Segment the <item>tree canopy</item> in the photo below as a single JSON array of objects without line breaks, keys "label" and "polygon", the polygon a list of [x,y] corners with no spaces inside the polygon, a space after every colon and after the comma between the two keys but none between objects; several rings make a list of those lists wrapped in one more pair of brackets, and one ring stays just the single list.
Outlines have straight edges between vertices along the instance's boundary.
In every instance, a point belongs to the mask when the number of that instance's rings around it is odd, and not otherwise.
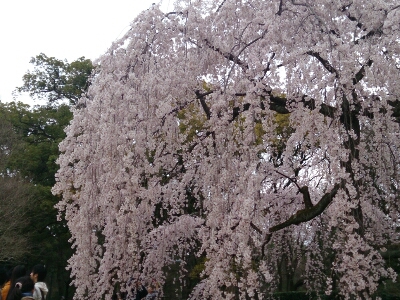
[{"label": "tree canopy", "polygon": [[13,129],[12,124],[7,120],[6,115],[3,110],[0,110],[0,206],[0,210],[2,214],[0,226],[0,241],[1,245],[0,254],[0,262],[18,261],[30,253],[29,243],[32,233],[26,230],[31,221],[31,217],[29,213],[30,209],[30,203],[34,202],[33,188],[26,182],[22,180],[18,175],[7,168],[9,155],[16,150],[20,148],[20,144],[19,137]]},{"label": "tree canopy", "polygon": [[31,107],[27,104],[10,102],[11,103],[0,103],[0,173],[0,208],[2,213],[0,231],[1,248],[0,253],[0,261],[6,265],[24,264],[30,267],[42,261],[48,268],[48,281],[50,288],[49,298],[59,293],[68,297],[69,273],[65,269],[67,259],[71,254],[70,244],[68,242],[70,236],[64,222],[57,222],[57,212],[54,206],[60,199],[50,193],[51,188],[55,182],[54,174],[58,168],[55,161],[59,154],[58,144],[65,136],[64,128],[70,121],[72,114],[69,107],[64,104],[48,106],[49,105]]},{"label": "tree canopy", "polygon": [[70,63],[66,60],[61,60],[54,57],[49,57],[43,53],[32,58],[30,63],[34,65],[34,69],[26,73],[23,77],[23,85],[15,90],[18,92],[28,92],[32,98],[46,99],[49,104],[53,104],[66,99],[70,105],[75,105],[82,93],[86,91],[89,82],[88,79],[91,74],[94,67],[90,59],[86,59],[82,57]]},{"label": "tree canopy", "polygon": [[163,285],[169,278],[169,268],[178,268],[177,283],[188,287],[187,274],[198,274],[197,281],[191,282],[187,299],[265,299],[289,281],[282,276],[301,279],[291,287],[302,285],[307,291],[326,294],[337,293],[343,297],[371,297],[382,280],[397,276],[384,260],[386,250],[398,242],[399,178],[400,14],[398,1],[361,0],[357,1],[237,0],[176,1],[175,11],[165,14],[155,5],[135,18],[130,30],[99,59],[100,68],[67,129],[67,137],[61,144],[60,168],[53,193],[63,195],[58,207],[61,216],[67,220],[75,252],[69,262],[78,299],[110,298],[115,285],[125,288],[132,278],[152,279]]}]

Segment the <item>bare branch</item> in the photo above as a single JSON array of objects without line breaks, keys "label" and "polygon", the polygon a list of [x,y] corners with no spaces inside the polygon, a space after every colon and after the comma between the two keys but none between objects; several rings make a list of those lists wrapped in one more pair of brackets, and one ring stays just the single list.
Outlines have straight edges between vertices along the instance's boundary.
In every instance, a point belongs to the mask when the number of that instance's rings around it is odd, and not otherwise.
[{"label": "bare branch", "polygon": [[216,11],[216,13],[218,13],[226,1],[227,0],[223,0],[219,6],[218,7]]},{"label": "bare branch", "polygon": [[293,183],[296,185],[300,192],[301,189],[299,185],[297,183],[295,177],[294,179],[276,170],[275,171],[275,172],[288,179]]},{"label": "bare branch", "polygon": [[262,79],[263,78],[264,78],[267,72],[271,70],[270,69],[271,62],[274,58],[276,54],[277,53],[273,52],[267,64],[266,68],[264,68],[263,73]]},{"label": "bare branch", "polygon": [[390,9],[390,11],[396,10],[396,9],[400,8],[400,5],[398,5]]}]

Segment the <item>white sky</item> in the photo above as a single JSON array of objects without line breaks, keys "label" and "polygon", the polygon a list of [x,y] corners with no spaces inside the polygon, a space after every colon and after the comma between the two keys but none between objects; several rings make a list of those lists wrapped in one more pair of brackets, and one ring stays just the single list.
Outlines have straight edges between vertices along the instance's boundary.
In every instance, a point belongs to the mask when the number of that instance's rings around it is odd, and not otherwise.
[{"label": "white sky", "polygon": [[[127,31],[132,20],[143,10],[148,8],[154,3],[159,3],[159,0],[36,0],[0,0],[0,101],[5,102],[13,101],[12,92],[16,87],[22,85],[22,77],[31,66],[29,63],[30,59],[40,53],[62,60],[66,59],[70,62],[80,57],[84,56],[93,60],[103,54],[113,42]],[[164,0],[162,10],[167,11],[172,10],[174,0]],[[15,99],[29,104],[40,104],[30,100],[28,96],[23,96]]]}]

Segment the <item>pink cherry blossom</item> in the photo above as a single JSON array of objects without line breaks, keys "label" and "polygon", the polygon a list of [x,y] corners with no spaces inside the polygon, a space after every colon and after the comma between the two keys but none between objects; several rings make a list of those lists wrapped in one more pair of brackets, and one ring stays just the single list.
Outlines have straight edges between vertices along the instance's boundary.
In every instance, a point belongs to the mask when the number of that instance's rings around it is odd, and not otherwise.
[{"label": "pink cherry blossom", "polygon": [[[183,279],[188,269],[186,259],[190,254],[206,258],[201,281],[192,291],[190,299],[265,299],[282,285],[282,269],[293,278],[301,276],[307,290],[327,294],[336,289],[344,298],[371,297],[381,279],[396,278],[394,271],[386,266],[381,249],[398,242],[399,190],[399,115],[394,109],[399,107],[400,85],[400,6],[396,0],[319,1],[299,0],[179,0],[173,12],[164,13],[155,5],[138,16],[131,24],[131,29],[100,58],[89,90],[76,107],[66,138],[60,145],[59,171],[53,193],[63,196],[57,206],[61,217],[67,220],[75,253],[69,262],[77,299],[110,299],[115,285],[120,284],[123,290],[131,278],[154,279],[163,287],[168,266],[180,261],[179,281]],[[284,126],[277,120],[284,117],[287,121]]]}]

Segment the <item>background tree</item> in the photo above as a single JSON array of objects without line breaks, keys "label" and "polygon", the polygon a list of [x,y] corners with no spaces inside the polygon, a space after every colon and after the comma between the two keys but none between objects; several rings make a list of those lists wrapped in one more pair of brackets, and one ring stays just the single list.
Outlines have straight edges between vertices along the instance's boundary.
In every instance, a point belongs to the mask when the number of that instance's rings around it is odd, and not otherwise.
[{"label": "background tree", "polygon": [[[69,241],[70,235],[64,222],[57,221],[54,205],[60,200],[51,194],[50,190],[55,182],[55,174],[58,168],[55,162],[59,154],[58,144],[65,136],[64,129],[69,123],[72,117],[71,107],[88,85],[88,79],[93,67],[91,61],[82,57],[70,63],[52,57],[48,57],[42,53],[30,61],[36,67],[23,76],[24,86],[17,88],[17,92],[29,92],[33,98],[47,99],[46,105],[33,107],[20,103],[0,103],[1,125],[0,142],[2,151],[0,165],[1,174],[0,185],[2,196],[0,204],[4,222],[1,230],[2,251],[0,256],[3,263],[12,266],[18,263],[23,263],[29,266],[42,262],[46,264],[49,270],[47,281],[50,286],[49,299],[63,295],[68,299],[72,297],[69,274],[65,269],[67,258],[71,256],[72,252]],[[69,105],[64,104],[66,99]]]},{"label": "background tree", "polygon": [[[0,182],[2,189],[2,197],[0,203],[4,219],[3,225],[8,231],[2,230],[3,236],[2,258],[5,263],[12,266],[18,263],[25,263],[28,267],[43,261],[48,268],[49,272],[47,280],[51,288],[48,299],[62,294],[68,296],[69,276],[65,269],[67,259],[71,254],[70,244],[67,242],[70,236],[64,222],[57,222],[57,212],[53,206],[60,200],[51,194],[50,190],[55,182],[54,176],[57,168],[55,161],[59,153],[58,144],[65,136],[64,129],[73,115],[67,105],[51,106],[37,106],[33,108],[26,104],[10,102],[0,105],[1,122],[4,123],[1,142],[3,146],[1,171],[3,175]],[[6,247],[6,245],[11,245],[17,249]]]},{"label": "background tree", "polygon": [[396,1],[309,1],[301,2],[285,0],[255,1],[178,1],[174,12],[164,14],[155,5],[132,22],[132,29],[99,60],[101,68],[81,103],[83,108],[74,112],[74,118],[61,145],[60,168],[53,192],[63,197],[58,206],[71,231],[75,252],[69,263],[79,299],[110,298],[115,286],[125,287],[132,277],[157,280],[161,285],[169,278],[168,267],[178,269],[181,286],[185,286],[186,275],[195,269],[189,260],[195,255],[201,258],[195,266],[203,265],[201,279],[190,292],[191,299],[262,299],[286,285],[275,276],[294,271],[295,259],[300,254],[305,273],[299,278],[309,292],[330,294],[334,292],[345,298],[369,298],[374,294],[380,281],[397,276],[382,257],[386,247],[398,242],[399,186],[399,149],[398,128],[400,34],[398,24],[400,7]]},{"label": "background tree", "polygon": [[31,186],[20,177],[18,173],[14,173],[13,171],[6,168],[9,156],[19,145],[18,137],[10,123],[5,118],[4,112],[0,111],[0,168],[1,172],[0,181],[0,210],[2,215],[0,225],[0,241],[1,245],[0,254],[0,260],[3,264],[23,260],[26,255],[30,253],[29,244],[32,233],[27,229],[31,221],[29,212],[34,201],[33,190]]},{"label": "background tree", "polygon": [[28,178],[37,184],[50,187],[54,185],[55,181],[54,175],[58,167],[55,162],[59,154],[58,145],[65,136],[64,129],[69,123],[72,117],[72,113],[68,105],[62,104],[55,106],[37,106],[33,108],[25,104],[11,102],[3,105],[3,109],[7,111],[9,121],[24,143],[19,146],[23,148],[24,155],[17,151],[11,152],[8,159],[8,167],[15,170],[19,170],[20,174]]},{"label": "background tree", "polygon": [[26,73],[23,77],[23,85],[15,90],[18,92],[28,92],[32,98],[44,99],[47,100],[48,104],[53,104],[62,100],[68,100],[70,105],[75,105],[83,92],[87,90],[88,86],[88,79],[91,74],[94,67],[90,59],[86,59],[82,57],[70,63],[63,59],[63,61],[53,57],[49,57],[42,53],[31,59],[30,63],[34,65],[34,70]]}]

